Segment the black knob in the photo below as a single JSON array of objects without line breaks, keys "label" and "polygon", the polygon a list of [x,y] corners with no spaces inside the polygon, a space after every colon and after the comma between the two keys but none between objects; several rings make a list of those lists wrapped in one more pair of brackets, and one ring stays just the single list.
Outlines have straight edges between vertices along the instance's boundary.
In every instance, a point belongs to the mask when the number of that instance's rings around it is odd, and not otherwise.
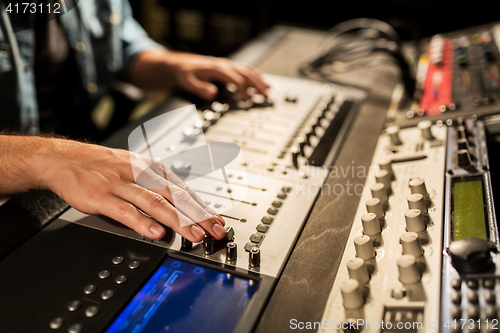
[{"label": "black knob", "polygon": [[494,267],[490,252],[495,250],[495,246],[483,239],[476,237],[470,237],[468,238],[452,242],[447,250],[447,251],[451,258],[452,264],[458,272],[465,273],[479,273],[487,271]]},{"label": "black knob", "polygon": [[205,237],[205,239],[203,241],[203,246],[204,254],[206,255],[210,255],[214,253],[215,251],[215,240],[211,237]]},{"label": "black knob", "polygon": [[260,250],[258,247],[254,247],[250,249],[249,254],[249,264],[252,268],[260,266]]},{"label": "black knob", "polygon": [[228,242],[226,245],[226,260],[229,261],[235,261],[237,258],[237,244],[234,242]]},{"label": "black knob", "polygon": [[183,237],[181,239],[181,245],[182,249],[186,249],[185,250],[193,248],[192,247],[193,243],[187,239]]}]

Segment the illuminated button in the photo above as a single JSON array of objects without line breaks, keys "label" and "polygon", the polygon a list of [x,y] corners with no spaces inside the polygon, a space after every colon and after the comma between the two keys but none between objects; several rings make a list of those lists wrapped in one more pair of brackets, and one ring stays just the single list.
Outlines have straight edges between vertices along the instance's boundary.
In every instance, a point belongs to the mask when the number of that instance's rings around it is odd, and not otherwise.
[{"label": "illuminated button", "polygon": [[128,266],[130,270],[131,269],[136,269],[140,267],[140,262],[136,260],[134,260],[130,262]]},{"label": "illuminated button", "polygon": [[362,215],[361,219],[363,227],[363,232],[365,235],[372,236],[380,235],[381,231],[380,223],[375,213],[369,213]]},{"label": "illuminated button", "polygon": [[49,326],[50,328],[55,330],[61,328],[64,322],[63,318],[59,317],[53,319],[49,322]]},{"label": "illuminated button", "polygon": [[111,274],[112,273],[108,270],[104,270],[100,272],[99,272],[98,276],[100,277],[98,278],[104,279],[108,278]]},{"label": "illuminated button", "polygon": [[72,312],[78,310],[82,304],[80,300],[76,300],[69,302],[67,306],[68,310]]},{"label": "illuminated button", "polygon": [[404,284],[413,284],[419,282],[421,279],[421,274],[416,264],[416,258],[411,255],[403,255],[397,259],[397,264],[399,272],[399,280]]},{"label": "illuminated button", "polygon": [[96,285],[92,284],[90,285],[86,285],[88,286],[84,287],[84,293],[88,295],[89,294],[90,294],[94,293],[97,289]]},{"label": "illuminated button", "polygon": [[115,280],[115,282],[118,284],[122,284],[126,282],[127,282],[128,279],[127,276],[123,275],[118,276]]},{"label": "illuminated button", "polygon": [[85,311],[85,316],[90,317],[88,318],[96,316],[99,312],[99,308],[96,306],[89,306]]},{"label": "illuminated button", "polygon": [[353,258],[355,259],[350,259],[347,263],[347,267],[349,275],[350,278],[356,280],[362,285],[369,282],[370,278],[367,267],[364,260],[360,258]]},{"label": "illuminated button", "polygon": [[118,265],[122,263],[123,263],[124,259],[122,256],[117,256],[113,258],[112,261],[113,264]]},{"label": "illuminated button", "polygon": [[103,300],[107,300],[112,298],[113,296],[114,298],[114,291],[112,290],[106,290],[101,293],[101,297]]},{"label": "illuminated button", "polygon": [[343,302],[344,307],[349,310],[353,310],[361,308],[364,304],[364,298],[361,291],[360,286],[358,281],[353,279],[349,279],[341,283],[340,289],[342,294]]},{"label": "illuminated button", "polygon": [[364,260],[369,260],[375,257],[376,254],[372,243],[369,236],[365,235],[361,236],[359,236],[354,239],[354,243],[356,252],[356,257],[360,258]]},{"label": "illuminated button", "polygon": [[402,253],[415,256],[417,258],[422,256],[423,252],[419,239],[418,234],[414,232],[407,232],[400,237],[400,242],[402,246]]},{"label": "illuminated button", "polygon": [[271,224],[273,222],[273,218],[269,216],[266,216],[262,218],[261,221],[262,223],[267,224]]},{"label": "illuminated button", "polygon": [[377,217],[379,219],[383,219],[384,217],[384,212],[380,199],[376,198],[372,198],[372,199],[367,200],[366,205],[365,203],[366,207],[368,213],[374,213]]},{"label": "illuminated button", "polygon": [[406,230],[409,232],[414,232],[418,233],[423,232],[426,228],[422,215],[421,211],[417,209],[410,209],[404,213],[406,222]]},{"label": "illuminated button", "polygon": [[423,214],[427,214],[427,206],[425,202],[424,198],[422,194],[411,194],[407,199],[409,209],[412,210],[412,209],[416,209],[420,210]]}]

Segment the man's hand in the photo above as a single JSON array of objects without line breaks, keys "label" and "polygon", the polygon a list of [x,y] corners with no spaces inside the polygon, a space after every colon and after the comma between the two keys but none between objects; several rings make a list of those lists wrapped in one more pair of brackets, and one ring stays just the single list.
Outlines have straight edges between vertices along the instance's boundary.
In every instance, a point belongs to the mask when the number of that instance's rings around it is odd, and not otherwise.
[{"label": "man's hand", "polygon": [[251,87],[256,89],[261,94],[266,96],[269,86],[255,69],[232,61],[226,58],[215,57],[161,50],[157,52],[149,51],[142,52],[135,57],[131,65],[130,72],[131,81],[140,88],[151,89],[171,88],[176,87],[197,95],[206,100],[213,100],[217,95],[217,88],[212,82],[233,84],[244,100],[250,98],[247,92],[247,88]]},{"label": "man's hand", "polygon": [[[161,239],[166,233],[161,224],[171,228],[182,236],[194,242],[200,242],[207,234],[219,240],[225,236],[224,220],[205,204],[194,192],[159,161],[153,161],[140,155],[134,155],[132,162],[128,151],[109,148],[62,139],[0,135],[0,194],[10,194],[31,189],[50,189],[74,208],[84,213],[105,215],[135,230],[140,234],[152,239]],[[145,181],[156,186],[146,188],[135,182],[132,167],[147,171]]]}]

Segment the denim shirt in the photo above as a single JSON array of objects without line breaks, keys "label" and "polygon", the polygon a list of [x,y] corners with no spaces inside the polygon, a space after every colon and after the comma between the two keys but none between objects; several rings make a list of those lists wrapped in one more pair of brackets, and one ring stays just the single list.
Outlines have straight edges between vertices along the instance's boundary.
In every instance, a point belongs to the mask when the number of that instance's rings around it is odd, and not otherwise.
[{"label": "denim shirt", "polygon": [[[82,92],[78,98],[96,100],[103,95],[111,82],[116,79],[124,79],[124,74],[134,56],[141,51],[163,47],[150,39],[144,30],[133,17],[130,5],[127,0],[79,0],[75,8],[73,0],[62,1],[61,14],[59,20],[67,35],[70,46],[75,52],[76,61],[80,75],[79,82],[69,82]],[[9,128],[18,132],[35,134],[40,132],[34,72],[35,33],[32,28],[24,29],[17,16],[12,16],[7,13],[2,0],[0,0],[0,85],[0,128]],[[15,78],[14,82],[4,82],[9,78]]]}]

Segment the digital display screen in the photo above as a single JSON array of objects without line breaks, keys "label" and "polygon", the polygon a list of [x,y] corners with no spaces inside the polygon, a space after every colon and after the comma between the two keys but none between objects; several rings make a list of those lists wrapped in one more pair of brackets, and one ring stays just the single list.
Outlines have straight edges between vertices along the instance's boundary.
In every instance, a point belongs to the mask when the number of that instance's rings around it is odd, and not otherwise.
[{"label": "digital display screen", "polygon": [[476,178],[472,180],[468,180],[458,179],[453,182],[453,222],[454,240],[459,240],[474,236],[487,240],[488,238],[487,225],[485,215],[485,210],[483,194],[483,186],[481,178]]},{"label": "digital display screen", "polygon": [[106,331],[108,333],[128,332],[132,333],[149,332],[147,333],[164,332],[233,332],[241,317],[258,287],[258,282],[253,280],[184,261],[174,258],[168,257],[155,273]]}]

